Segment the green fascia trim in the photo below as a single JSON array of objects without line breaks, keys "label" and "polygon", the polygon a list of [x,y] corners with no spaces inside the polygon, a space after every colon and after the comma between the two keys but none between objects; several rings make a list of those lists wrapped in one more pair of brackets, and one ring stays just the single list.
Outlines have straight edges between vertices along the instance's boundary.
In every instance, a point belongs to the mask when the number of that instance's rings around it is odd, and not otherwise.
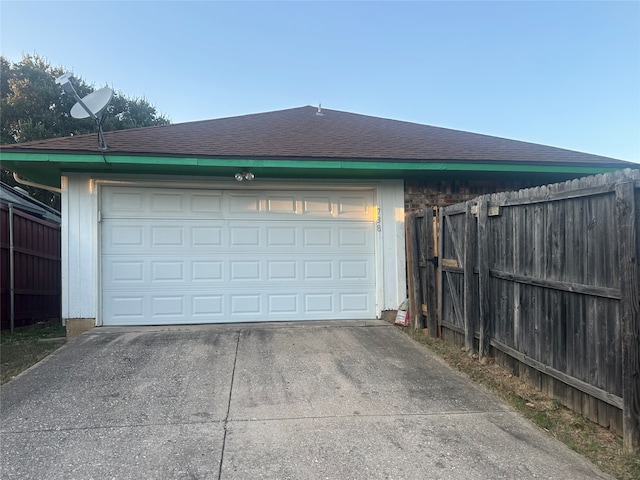
[{"label": "green fascia trim", "polygon": [[411,162],[395,161],[317,160],[261,159],[200,158],[192,157],[160,157],[96,154],[64,154],[0,152],[0,160],[15,163],[43,162],[57,164],[59,168],[70,167],[75,163],[121,165],[125,164],[146,165],[220,167],[258,168],[314,169],[384,170],[401,171],[463,171],[541,173],[572,173],[595,174],[620,169],[624,167],[586,166],[531,164],[481,163],[436,162],[422,161]]}]

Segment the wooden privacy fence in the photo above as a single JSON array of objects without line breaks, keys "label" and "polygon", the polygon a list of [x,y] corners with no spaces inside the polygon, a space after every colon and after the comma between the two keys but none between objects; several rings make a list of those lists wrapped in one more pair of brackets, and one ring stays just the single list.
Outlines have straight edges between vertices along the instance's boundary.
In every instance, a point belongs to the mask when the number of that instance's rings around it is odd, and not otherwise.
[{"label": "wooden privacy fence", "polygon": [[[498,363],[513,369],[527,382],[552,395],[588,418],[623,435],[625,447],[633,452],[640,452],[640,286],[640,170],[626,170],[547,186],[482,196],[470,201],[440,209],[437,246],[439,267],[437,271],[430,253],[435,245],[428,232],[434,218],[427,213],[407,215],[409,291],[412,308],[411,325],[415,328],[423,328],[423,305],[430,334],[464,345],[469,353],[477,352],[481,362],[492,356]],[[431,289],[436,291],[437,303],[432,299]]]},{"label": "wooden privacy fence", "polygon": [[39,219],[3,203],[0,207],[0,251],[1,329],[6,330],[34,324],[38,321],[52,319],[59,319],[61,310],[61,234],[60,225]]}]

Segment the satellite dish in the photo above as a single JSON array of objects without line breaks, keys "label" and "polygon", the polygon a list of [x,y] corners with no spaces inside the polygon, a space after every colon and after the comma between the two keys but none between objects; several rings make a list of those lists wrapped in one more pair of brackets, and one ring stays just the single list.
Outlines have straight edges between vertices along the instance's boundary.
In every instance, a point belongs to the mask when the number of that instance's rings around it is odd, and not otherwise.
[{"label": "satellite dish", "polygon": [[73,118],[80,119],[84,119],[93,116],[100,118],[104,109],[108,106],[112,99],[114,94],[113,90],[107,87],[104,87],[85,96],[72,107],[70,113]]},{"label": "satellite dish", "polygon": [[102,129],[102,124],[104,120],[103,114],[105,109],[111,101],[114,94],[113,90],[107,87],[100,89],[89,94],[82,98],[76,92],[71,81],[73,77],[72,73],[65,73],[54,80],[57,84],[61,85],[65,93],[72,95],[77,99],[77,103],[71,109],[70,113],[72,117],[78,119],[93,118],[98,128],[98,147],[102,150],[106,150],[108,147],[106,143]]}]

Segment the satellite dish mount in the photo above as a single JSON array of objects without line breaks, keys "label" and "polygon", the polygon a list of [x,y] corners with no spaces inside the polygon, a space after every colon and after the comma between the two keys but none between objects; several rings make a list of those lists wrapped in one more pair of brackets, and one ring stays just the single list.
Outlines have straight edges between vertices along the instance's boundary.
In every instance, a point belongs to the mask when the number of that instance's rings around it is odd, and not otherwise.
[{"label": "satellite dish mount", "polygon": [[108,147],[104,138],[104,134],[102,129],[102,125],[106,116],[105,111],[112,99],[114,94],[113,90],[107,87],[95,91],[82,98],[76,92],[71,82],[72,77],[72,73],[65,73],[56,79],[56,84],[60,84],[66,94],[73,95],[77,102],[71,109],[70,113],[72,117],[78,119],[93,118],[98,128],[98,148],[105,151]]}]

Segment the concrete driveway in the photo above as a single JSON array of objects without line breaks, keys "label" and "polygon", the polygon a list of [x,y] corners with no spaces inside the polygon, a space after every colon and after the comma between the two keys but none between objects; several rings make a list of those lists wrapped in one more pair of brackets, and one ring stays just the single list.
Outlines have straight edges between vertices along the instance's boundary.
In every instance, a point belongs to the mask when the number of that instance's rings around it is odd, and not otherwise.
[{"label": "concrete driveway", "polygon": [[313,323],[95,329],[75,339],[30,370],[1,387],[1,477],[27,479],[340,479],[532,479],[536,478],[575,479],[607,478],[594,466],[546,434],[387,323],[373,322],[317,322]]}]

